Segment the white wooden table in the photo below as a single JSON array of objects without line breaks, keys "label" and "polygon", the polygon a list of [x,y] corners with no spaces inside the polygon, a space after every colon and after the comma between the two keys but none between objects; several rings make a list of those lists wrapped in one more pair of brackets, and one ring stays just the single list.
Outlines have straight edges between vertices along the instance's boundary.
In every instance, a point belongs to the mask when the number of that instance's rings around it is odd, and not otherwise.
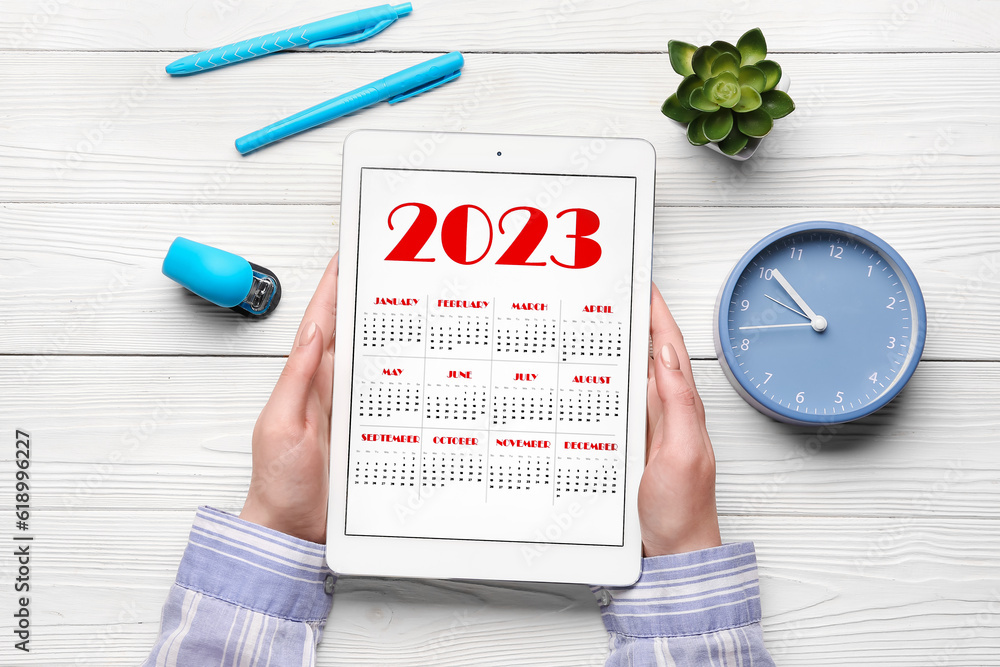
[{"label": "white wooden table", "polygon": [[[1000,665],[1000,335],[1000,3],[986,0],[844,0],[838,3],[630,0],[415,0],[414,12],[380,36],[347,49],[289,53],[191,78],[170,79],[162,68],[180,55],[376,3],[309,0],[4,0],[0,12],[0,609],[0,665],[135,665],[147,653],[197,504],[239,511],[250,476],[250,429],[278,374],[307,300],[336,245],[342,141],[355,128],[384,128],[644,137],[658,150],[655,275],[688,339],[718,458],[718,498],[725,541],[752,539],[758,547],[766,640],[779,665]],[[902,397],[872,418],[831,431],[783,426],[756,414],[729,387],[714,356],[709,320],[717,290],[732,264],[753,242],[780,226],[812,218],[861,224],[896,246],[921,281],[931,321],[923,362]],[[602,665],[608,645],[592,595],[582,586],[538,586],[362,579],[341,581],[321,653],[321,665]],[[692,146],[658,109],[677,82],[665,52],[667,39],[730,40],[759,25],[790,78],[798,110],[778,125],[755,158],[743,165]],[[251,129],[438,53],[458,49],[468,60],[461,80],[395,107],[383,105],[241,159],[231,142]],[[181,235],[226,248],[278,272],[285,297],[273,319],[252,324],[186,293],[159,273],[170,240]],[[31,653],[12,648],[15,428],[32,435]]]}]

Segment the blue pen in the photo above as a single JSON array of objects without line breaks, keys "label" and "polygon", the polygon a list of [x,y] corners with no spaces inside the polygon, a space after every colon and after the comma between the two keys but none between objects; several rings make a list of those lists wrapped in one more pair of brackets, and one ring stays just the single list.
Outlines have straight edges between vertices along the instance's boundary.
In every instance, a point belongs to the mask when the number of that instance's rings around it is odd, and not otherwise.
[{"label": "blue pen", "polygon": [[236,147],[242,155],[272,143],[383,101],[394,104],[459,78],[464,61],[462,53],[455,51],[406,69],[305,110],[236,140]]},{"label": "blue pen", "polygon": [[306,46],[310,48],[349,44],[367,39],[387,28],[398,18],[411,13],[412,7],[410,3],[395,5],[385,5],[357,11],[217,48],[180,58],[166,67],[166,73],[175,76],[188,75],[289,49]]}]

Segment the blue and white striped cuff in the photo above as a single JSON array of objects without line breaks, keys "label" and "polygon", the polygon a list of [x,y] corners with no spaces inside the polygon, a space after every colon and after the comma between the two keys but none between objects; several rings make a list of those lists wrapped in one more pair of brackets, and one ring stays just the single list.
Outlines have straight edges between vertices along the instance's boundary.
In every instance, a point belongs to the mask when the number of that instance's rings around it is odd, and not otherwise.
[{"label": "blue and white striped cuff", "polygon": [[200,507],[197,512],[176,580],[178,586],[272,616],[299,622],[324,622],[330,610],[334,576],[325,563],[325,546],[305,541],[240,519],[227,513],[208,507]]},{"label": "blue and white striped cuff", "polygon": [[747,541],[689,553],[644,558],[641,577],[633,586],[625,588],[593,588],[602,606],[602,619],[610,632],[637,637],[671,637],[701,634],[758,623],[761,618],[760,597],[754,544]]}]

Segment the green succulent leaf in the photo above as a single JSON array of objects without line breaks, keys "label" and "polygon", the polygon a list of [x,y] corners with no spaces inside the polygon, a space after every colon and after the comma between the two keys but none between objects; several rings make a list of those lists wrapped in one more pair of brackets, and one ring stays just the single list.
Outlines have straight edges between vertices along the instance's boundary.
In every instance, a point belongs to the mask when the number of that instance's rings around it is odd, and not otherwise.
[{"label": "green succulent leaf", "polygon": [[748,144],[749,138],[738,129],[734,129],[718,144],[721,151],[728,155],[734,155],[742,150]]},{"label": "green succulent leaf", "polygon": [[683,76],[688,76],[694,73],[691,63],[692,56],[698,48],[693,45],[679,40],[670,40],[668,43],[668,52],[671,65],[675,72]]},{"label": "green succulent leaf", "polygon": [[779,90],[770,90],[761,94],[762,102],[762,107],[772,119],[776,119],[784,117],[791,113],[795,108],[794,102],[787,93]]},{"label": "green succulent leaf", "polygon": [[745,85],[741,87],[741,94],[739,102],[733,108],[734,112],[743,113],[752,111],[760,107],[762,103],[762,96],[752,87]]},{"label": "green succulent leaf", "polygon": [[712,43],[711,46],[721,53],[731,53],[738,61],[741,59],[741,55],[737,47],[727,42],[719,40]]},{"label": "green succulent leaf", "polygon": [[705,134],[704,129],[706,114],[702,114],[688,125],[687,136],[690,143],[696,146],[700,146],[709,143],[709,140]]},{"label": "green succulent leaf", "polygon": [[719,109],[721,106],[707,98],[703,88],[696,88],[692,93],[689,102],[690,106],[698,110],[706,112],[713,112]]},{"label": "green succulent leaf", "polygon": [[690,103],[691,94],[696,89],[700,89],[703,85],[703,80],[695,74],[686,77],[679,85],[676,94],[682,106],[689,108],[693,108]]},{"label": "green succulent leaf", "polygon": [[713,75],[717,75],[727,71],[736,75],[740,68],[739,59],[735,56],[727,52],[722,52],[712,65],[712,71]]},{"label": "green succulent leaf", "polygon": [[670,119],[683,123],[688,123],[700,115],[700,111],[692,109],[682,106],[676,94],[672,94],[661,106],[661,112]]},{"label": "green succulent leaf", "polygon": [[759,138],[766,136],[773,127],[773,121],[766,111],[760,108],[748,112],[736,114],[736,119],[738,130],[750,137]]},{"label": "green succulent leaf", "polygon": [[734,107],[740,100],[740,86],[736,75],[731,72],[724,72],[705,82],[703,89],[705,98],[709,101],[723,107],[730,108]]},{"label": "green succulent leaf", "polygon": [[773,89],[777,84],[781,78],[782,72],[780,65],[772,60],[761,60],[754,65],[764,72],[766,79],[766,83],[764,89],[758,92],[764,92]]},{"label": "green succulent leaf", "polygon": [[737,43],[737,47],[740,52],[742,65],[752,65],[765,58],[767,54],[766,42],[762,31],[758,28],[754,28],[740,37]]},{"label": "green succulent leaf", "polygon": [[740,84],[749,86],[759,93],[765,89],[766,83],[766,76],[762,70],[755,66],[744,66],[739,69],[738,79]]},{"label": "green succulent leaf", "polygon": [[694,73],[704,80],[711,78],[712,74],[712,65],[719,55],[719,52],[711,46],[702,46],[697,49],[693,55],[691,62]]},{"label": "green succulent leaf", "polygon": [[730,132],[734,126],[733,114],[728,108],[722,108],[717,111],[706,116],[703,129],[706,136],[711,142],[718,142],[725,138]]}]

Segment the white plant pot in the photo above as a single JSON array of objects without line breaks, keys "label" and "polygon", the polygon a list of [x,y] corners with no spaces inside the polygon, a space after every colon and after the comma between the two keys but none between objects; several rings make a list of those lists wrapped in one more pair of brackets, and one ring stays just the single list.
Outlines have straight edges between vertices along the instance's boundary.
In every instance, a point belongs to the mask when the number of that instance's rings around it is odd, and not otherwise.
[{"label": "white plant pot", "polygon": [[[710,142],[704,146],[728,158],[739,161],[744,161],[750,158],[754,154],[765,137],[761,138],[749,138],[747,145],[737,153],[733,155],[729,155],[723,152],[719,147],[717,143]],[[790,78],[782,71],[782,75],[775,87],[776,90],[787,92],[790,84]],[[686,132],[687,128],[686,124],[671,120],[674,123]]]}]

